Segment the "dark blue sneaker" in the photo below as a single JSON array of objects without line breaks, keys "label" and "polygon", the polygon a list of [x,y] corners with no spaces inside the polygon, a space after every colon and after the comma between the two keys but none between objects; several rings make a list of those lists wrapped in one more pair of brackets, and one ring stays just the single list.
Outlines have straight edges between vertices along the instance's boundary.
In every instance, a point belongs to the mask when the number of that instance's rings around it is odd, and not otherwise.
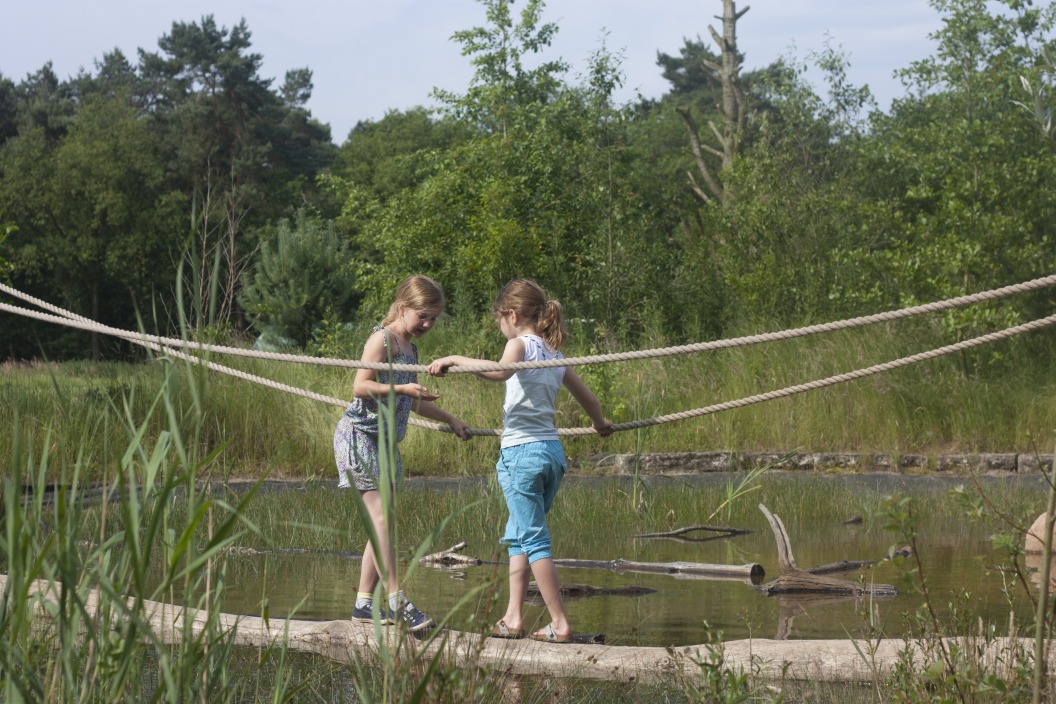
[{"label": "dark blue sneaker", "polygon": [[[372,606],[366,607],[353,607],[352,620],[358,622],[365,623],[369,623],[373,622]],[[379,607],[379,622],[384,625],[395,623],[394,622],[387,609],[383,607]]]},{"label": "dark blue sneaker", "polygon": [[401,607],[396,613],[396,619],[405,624],[409,632],[413,633],[436,626],[435,621],[416,607],[409,601],[405,601]]}]

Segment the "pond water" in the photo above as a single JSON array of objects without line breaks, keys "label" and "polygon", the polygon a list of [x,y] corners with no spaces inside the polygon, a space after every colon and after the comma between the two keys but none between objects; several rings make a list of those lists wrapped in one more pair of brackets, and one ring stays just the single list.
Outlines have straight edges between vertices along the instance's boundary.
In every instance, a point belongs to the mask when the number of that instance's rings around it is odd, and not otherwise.
[{"label": "pond water", "polygon": [[[558,568],[563,584],[584,584],[599,588],[641,587],[651,592],[635,596],[608,595],[566,599],[566,609],[577,633],[604,633],[607,644],[660,646],[700,644],[712,639],[769,638],[820,639],[875,634],[896,638],[911,635],[920,623],[914,616],[925,602],[922,595],[902,578],[910,563],[898,566],[887,561],[869,570],[831,576],[895,585],[898,596],[880,599],[768,596],[746,579],[710,579],[668,574],[622,573],[605,569]],[[918,551],[933,604],[945,628],[950,628],[956,610],[974,632],[980,623],[995,626],[998,635],[1007,635],[1010,610],[1021,624],[1031,621],[1031,604],[1011,575],[992,568],[1007,561],[1006,554],[991,548],[989,528],[967,520],[924,516],[919,523]],[[268,553],[227,558],[225,611],[259,615],[261,600],[266,598],[272,619],[290,614],[307,619],[348,619],[356,594],[360,563],[350,555],[333,553]],[[583,526],[577,534],[555,534],[554,557],[599,560],[625,559],[653,562],[691,562],[738,565],[758,563],[765,569],[764,583],[779,575],[775,538],[761,515],[749,534],[702,542],[627,537],[604,525]],[[849,525],[830,519],[814,521],[801,516],[793,520],[784,517],[795,559],[804,568],[845,560],[871,560],[884,556],[898,539],[875,519]],[[506,565],[484,565],[451,571],[418,566],[405,589],[419,607],[437,617],[454,609],[470,589],[487,583],[497,573],[499,596],[492,604],[476,599],[456,610],[455,627],[464,627],[471,614],[494,621],[505,610]],[[898,494],[937,498],[966,479],[885,475],[828,476],[790,473],[767,478],[772,482],[827,482],[868,495]],[[549,621],[544,606],[532,603],[525,608],[529,624],[540,628]],[[627,489],[624,479],[570,479],[566,482],[597,482],[599,491]],[[1035,487],[1038,507],[1046,492],[1038,477],[992,479]],[[460,484],[411,482],[406,491],[447,491]],[[498,536],[464,536],[471,545],[493,544]],[[707,476],[676,481],[725,483],[726,477]]]}]

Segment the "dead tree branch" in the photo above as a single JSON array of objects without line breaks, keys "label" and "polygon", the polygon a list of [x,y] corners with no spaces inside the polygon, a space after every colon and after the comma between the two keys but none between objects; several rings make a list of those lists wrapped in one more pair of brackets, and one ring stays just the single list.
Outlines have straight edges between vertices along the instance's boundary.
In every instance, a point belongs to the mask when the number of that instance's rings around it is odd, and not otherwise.
[{"label": "dead tree branch", "polygon": [[668,531],[634,535],[631,538],[656,538],[681,536],[691,532],[700,531],[705,531],[722,533],[728,535],[736,535],[747,534],[751,532],[750,530],[730,527],[702,525],[692,525]]},{"label": "dead tree branch", "polygon": [[780,518],[769,511],[765,505],[759,504],[759,508],[767,519],[774,534],[778,550],[778,558],[781,574],[774,580],[757,588],[769,594],[816,593],[862,595],[867,593],[875,595],[893,595],[897,593],[893,586],[884,584],[866,584],[820,576],[799,568],[793,555],[788,534]]}]

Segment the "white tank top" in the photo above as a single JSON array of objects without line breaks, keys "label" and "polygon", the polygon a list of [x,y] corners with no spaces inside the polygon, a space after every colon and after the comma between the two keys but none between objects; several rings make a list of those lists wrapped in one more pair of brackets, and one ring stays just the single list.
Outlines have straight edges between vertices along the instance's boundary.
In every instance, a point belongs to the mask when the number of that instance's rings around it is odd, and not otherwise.
[{"label": "white tank top", "polygon": [[[504,404],[504,426],[500,446],[504,448],[536,441],[557,440],[558,435],[554,422],[556,396],[563,383],[565,367],[543,368],[520,370],[506,381],[506,392]],[[525,335],[520,337],[525,346],[524,361],[537,361],[563,358],[562,353],[550,349],[538,335]]]}]

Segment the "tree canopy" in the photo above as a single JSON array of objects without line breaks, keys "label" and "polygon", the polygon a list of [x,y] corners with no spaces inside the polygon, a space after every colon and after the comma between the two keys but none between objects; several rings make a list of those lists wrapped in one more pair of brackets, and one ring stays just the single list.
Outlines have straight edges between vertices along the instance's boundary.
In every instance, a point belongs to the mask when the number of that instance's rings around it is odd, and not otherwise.
[{"label": "tree canopy", "polygon": [[[790,59],[763,66],[703,41],[700,27],[678,47],[657,47],[657,70],[671,85],[661,98],[619,105],[612,97],[623,79],[620,56],[602,43],[578,78],[550,48],[560,24],[547,20],[543,0],[481,0],[481,24],[453,34],[475,73],[463,91],[436,90],[440,109],[407,108],[356,125],[339,146],[305,107],[313,90],[311,69],[291,68],[278,86],[264,76],[245,21],[226,29],[207,16],[196,22],[175,22],[154,50],[140,50],[135,64],[117,51],[104,54],[91,71],[60,81],[49,64],[18,82],[0,76],[0,257],[15,285],[107,323],[134,327],[140,311],[175,311],[176,278],[201,301],[208,297],[210,274],[219,282],[219,320],[201,321],[255,334],[269,327],[305,345],[322,323],[371,321],[386,307],[396,282],[412,272],[433,275],[446,287],[454,314],[473,321],[485,318],[494,292],[515,275],[534,277],[584,326],[591,343],[603,346],[720,336],[738,327],[798,325],[948,297],[1029,279],[1054,270],[1055,162],[1051,121],[1054,4],[1024,1],[931,0],[942,21],[933,55],[901,69],[906,94],[883,112],[867,88],[847,81],[847,58],[830,48],[811,58],[824,77],[820,89],[805,81],[806,65]],[[115,348],[73,332],[27,334],[33,324],[14,320],[0,334],[6,356],[104,356]],[[1042,294],[943,316],[941,329],[952,341],[1051,309],[1053,295]],[[700,156],[686,126],[700,136],[727,134],[722,158],[707,162],[724,194],[712,202],[695,192]],[[742,121],[730,122],[723,67],[733,65]]]}]

